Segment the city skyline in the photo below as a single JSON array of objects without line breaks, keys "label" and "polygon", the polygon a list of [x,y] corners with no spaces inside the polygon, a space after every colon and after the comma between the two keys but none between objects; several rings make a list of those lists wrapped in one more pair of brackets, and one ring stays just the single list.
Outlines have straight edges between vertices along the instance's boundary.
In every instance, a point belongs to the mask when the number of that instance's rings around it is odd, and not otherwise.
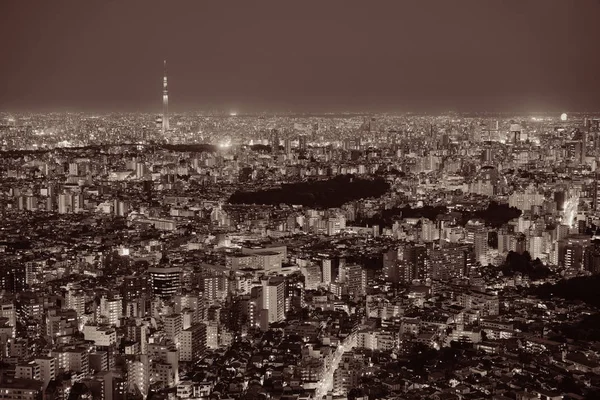
[{"label": "city skyline", "polygon": [[600,57],[598,50],[600,0],[238,1],[26,1],[6,1],[0,11],[0,320],[0,397],[4,400],[572,400],[600,399]]},{"label": "city skyline", "polygon": [[334,2],[279,5],[269,1],[256,4],[187,2],[165,5],[158,2],[103,3],[76,5],[66,2],[40,3],[32,9],[15,2],[7,3],[0,27],[1,44],[9,56],[0,67],[1,84],[0,109],[15,111],[61,110],[66,111],[139,111],[160,113],[161,105],[156,99],[160,63],[168,58],[173,112],[212,110],[245,112],[322,111],[407,112],[474,111],[531,112],[594,111],[600,109],[598,71],[600,56],[592,50],[600,29],[593,19],[600,9],[598,1],[564,2],[496,2],[484,5],[474,1],[401,3],[383,1],[367,7],[358,2]]}]

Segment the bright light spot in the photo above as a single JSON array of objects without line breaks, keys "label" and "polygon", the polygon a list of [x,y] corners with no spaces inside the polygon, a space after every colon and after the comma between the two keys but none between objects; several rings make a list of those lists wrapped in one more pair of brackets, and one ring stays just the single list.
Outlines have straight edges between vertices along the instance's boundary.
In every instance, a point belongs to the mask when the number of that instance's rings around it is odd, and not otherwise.
[{"label": "bright light spot", "polygon": [[574,194],[565,202],[564,209],[564,214],[563,218],[564,224],[572,228],[575,225],[577,214],[579,199],[579,194]]},{"label": "bright light spot", "polygon": [[62,141],[58,143],[57,142],[57,147],[73,147],[73,145],[70,141],[64,140],[66,141]]},{"label": "bright light spot", "polygon": [[231,143],[227,142],[223,143],[219,143],[218,147],[219,146],[221,148],[229,148],[231,145]]},{"label": "bright light spot", "polygon": [[237,112],[236,111],[232,111],[228,114],[232,117],[233,117],[237,116]]},{"label": "bright light spot", "polygon": [[568,117],[566,113],[562,113],[560,117],[561,121],[565,122],[565,120],[566,122]]}]

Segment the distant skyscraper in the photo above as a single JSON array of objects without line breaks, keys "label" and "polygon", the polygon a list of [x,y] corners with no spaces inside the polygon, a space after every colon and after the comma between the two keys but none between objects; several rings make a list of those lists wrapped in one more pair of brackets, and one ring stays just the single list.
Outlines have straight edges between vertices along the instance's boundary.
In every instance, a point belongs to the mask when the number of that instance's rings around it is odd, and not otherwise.
[{"label": "distant skyscraper", "polygon": [[273,129],[271,133],[271,138],[270,142],[271,146],[271,151],[274,155],[279,153],[279,133],[277,129]]},{"label": "distant skyscraper", "polygon": [[164,62],[164,66],[163,89],[163,106],[162,129],[163,134],[169,130],[169,126],[168,103],[168,91],[167,78],[166,63],[166,59]]},{"label": "distant skyscraper", "polygon": [[299,148],[301,151],[305,151],[307,148],[307,140],[306,136],[300,136],[299,139]]}]

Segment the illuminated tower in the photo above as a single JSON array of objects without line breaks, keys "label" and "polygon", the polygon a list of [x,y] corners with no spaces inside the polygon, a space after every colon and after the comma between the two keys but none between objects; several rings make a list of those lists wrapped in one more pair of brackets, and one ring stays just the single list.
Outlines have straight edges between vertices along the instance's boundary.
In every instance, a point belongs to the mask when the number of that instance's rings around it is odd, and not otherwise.
[{"label": "illuminated tower", "polygon": [[163,108],[162,129],[162,133],[164,134],[169,130],[169,126],[168,103],[168,91],[167,78],[166,63],[166,59],[164,62],[164,66],[163,89]]}]

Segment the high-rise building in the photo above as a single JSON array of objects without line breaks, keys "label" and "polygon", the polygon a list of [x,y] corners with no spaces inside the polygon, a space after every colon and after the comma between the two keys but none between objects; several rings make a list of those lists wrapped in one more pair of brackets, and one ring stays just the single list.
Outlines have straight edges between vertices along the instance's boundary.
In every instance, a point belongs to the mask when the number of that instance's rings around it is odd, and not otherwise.
[{"label": "high-rise building", "polygon": [[302,135],[303,136],[299,136],[299,150],[301,151],[305,151],[307,148],[307,140],[306,136]]},{"label": "high-rise building", "polygon": [[599,179],[600,179],[598,172],[596,172],[594,176],[592,195],[592,205],[594,210],[596,211],[600,210],[600,183]]},{"label": "high-rise building", "polygon": [[150,373],[148,355],[141,355],[138,360],[131,360],[127,362],[127,381],[128,391],[134,393],[138,393],[145,398],[148,392],[150,382],[149,381]]},{"label": "high-rise building", "polygon": [[168,102],[168,89],[167,80],[166,59],[164,62],[164,66],[163,89],[163,105],[162,128],[162,133],[164,134],[170,129],[169,126]]},{"label": "high-rise building", "polygon": [[469,246],[461,245],[463,246],[448,247],[432,250],[430,259],[431,269],[431,275],[432,279],[447,280],[454,278],[461,278],[468,275],[470,264],[474,259],[474,255]]},{"label": "high-rise building", "polygon": [[215,349],[219,347],[219,323],[212,321],[207,323],[206,324],[206,347],[211,349]]},{"label": "high-rise building", "polygon": [[584,162],[585,156],[585,151],[583,141],[579,140],[572,140],[565,143],[567,151],[567,155],[571,161],[580,164]]},{"label": "high-rise building", "polygon": [[545,195],[538,193],[536,189],[531,187],[524,191],[516,191],[509,196],[509,206],[517,208],[522,211],[531,211],[532,206],[541,206],[545,200]]},{"label": "high-rise building", "polygon": [[85,312],[85,307],[86,299],[85,292],[80,289],[71,289],[66,292],[65,298],[65,303],[66,309],[76,310],[78,317],[82,317]]},{"label": "high-rise building", "polygon": [[589,258],[590,254],[589,251],[591,247],[591,238],[586,235],[573,235],[561,240],[558,242],[559,252],[559,261],[566,269],[579,270],[588,269]]},{"label": "high-rise building", "polygon": [[172,314],[164,317],[163,319],[164,325],[164,329],[165,333],[173,343],[177,343],[179,339],[180,334],[182,330],[182,314]]},{"label": "high-rise building", "polygon": [[274,278],[266,279],[262,279],[262,309],[266,316],[267,317],[265,322],[270,323],[282,321],[285,319],[285,279],[278,277]]},{"label": "high-rise building", "polygon": [[55,379],[56,375],[56,359],[52,357],[45,356],[35,357],[35,362],[39,367],[39,380],[43,382],[43,386],[44,390],[47,387],[51,380]]},{"label": "high-rise building", "polygon": [[410,267],[412,268],[411,279],[419,279],[423,280],[430,277],[430,266],[429,260],[427,254],[427,248],[423,245],[417,245],[413,246],[408,246],[404,248],[404,253],[403,258]]},{"label": "high-rise building", "polygon": [[0,305],[0,318],[6,318],[8,325],[12,327],[12,337],[15,337],[16,329],[16,308],[14,303],[5,299]]},{"label": "high-rise building", "polygon": [[347,286],[348,294],[352,296],[361,296],[366,294],[367,282],[367,272],[361,265],[349,264],[344,266],[344,273],[345,277],[344,281]]},{"label": "high-rise building", "polygon": [[309,290],[317,290],[323,281],[325,282],[323,275],[322,270],[320,266],[315,264],[310,264],[300,268],[300,270],[304,276],[305,280],[305,288]]},{"label": "high-rise building", "polygon": [[270,143],[271,147],[271,151],[274,155],[279,153],[279,144],[280,146],[279,138],[279,134],[277,129],[273,129],[271,133],[271,138]]},{"label": "high-rise building", "polygon": [[116,294],[108,296],[105,295],[101,297],[100,301],[100,305],[98,311],[98,315],[102,322],[114,326],[120,326],[120,321],[122,317],[122,299],[120,295]]},{"label": "high-rise building", "polygon": [[172,266],[168,264],[163,260],[158,266],[150,267],[148,270],[150,278],[150,282],[151,290],[154,295],[163,299],[168,299],[179,293],[181,286],[181,268]]},{"label": "high-rise building", "polygon": [[322,282],[326,284],[332,283],[338,279],[339,273],[339,259],[326,258],[322,260]]},{"label": "high-rise building", "polygon": [[196,323],[189,328],[181,331],[179,345],[179,360],[187,362],[197,360],[202,356],[206,348],[206,325],[202,323]]},{"label": "high-rise building", "polygon": [[64,214],[69,213],[73,211],[72,206],[72,197],[70,194],[64,193],[66,194],[60,194],[58,198],[58,211],[60,214]]},{"label": "high-rise building", "polygon": [[487,254],[489,249],[488,240],[489,235],[487,229],[483,229],[474,233],[474,246],[475,256],[478,261],[485,257]]}]

